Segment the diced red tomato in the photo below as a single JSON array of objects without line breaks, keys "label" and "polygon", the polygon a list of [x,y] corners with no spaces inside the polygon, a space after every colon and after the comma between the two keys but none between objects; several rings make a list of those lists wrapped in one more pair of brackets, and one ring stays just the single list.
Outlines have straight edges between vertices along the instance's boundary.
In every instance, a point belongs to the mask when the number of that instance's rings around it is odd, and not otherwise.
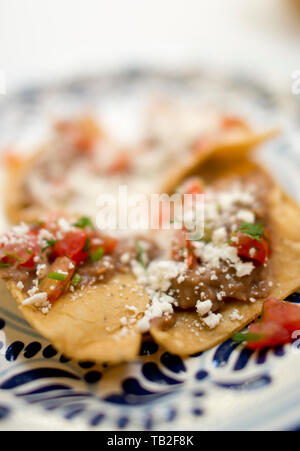
[{"label": "diced red tomato", "polygon": [[240,118],[232,116],[223,116],[222,120],[221,121],[221,127],[224,129],[230,129],[236,127],[246,127],[246,125],[245,121]]},{"label": "diced red tomato", "polygon": [[39,289],[40,292],[47,292],[49,302],[53,303],[62,293],[68,290],[70,282],[75,270],[75,265],[73,261],[67,257],[59,257],[55,259],[50,268],[48,274],[53,273],[60,274],[60,270],[63,274],[67,274],[65,280],[57,280],[46,276],[40,284]]},{"label": "diced red tomato", "polygon": [[7,166],[15,167],[19,166],[24,163],[24,155],[22,155],[15,150],[17,149],[11,148],[4,148],[3,151],[4,161]]},{"label": "diced red tomato", "polygon": [[265,303],[263,316],[263,320],[269,322],[275,322],[279,324],[290,332],[292,333],[295,330],[300,330],[300,307],[297,305],[289,302],[279,301],[271,296]]},{"label": "diced red tomato", "polygon": [[[55,241],[55,237],[57,233],[57,225],[54,221],[42,225],[54,235],[54,243],[46,247],[44,256],[48,256],[51,262],[58,257],[68,257],[78,265],[89,257],[89,251],[93,252],[100,247],[104,249],[104,254],[111,254],[115,249],[117,245],[117,239],[107,236],[102,236],[96,232],[88,233],[84,228],[76,228],[66,233],[62,239]],[[9,236],[9,244],[0,246],[0,262],[12,265],[16,265],[23,268],[29,269],[33,269],[36,265],[35,257],[40,255],[42,250],[38,242],[38,236],[41,226],[33,227],[23,236],[21,240],[16,236]]]},{"label": "diced red tomato", "polygon": [[104,242],[104,253],[106,254],[110,254],[114,251],[116,247],[118,242],[117,239],[116,239],[112,237],[105,237]]},{"label": "diced red tomato", "polygon": [[131,165],[131,161],[128,152],[122,151],[121,151],[108,169],[107,172],[110,174],[114,174],[128,172],[130,169]]},{"label": "diced red tomato", "polygon": [[203,194],[204,190],[204,186],[202,180],[198,177],[189,177],[191,178],[187,179],[182,188],[185,194]]},{"label": "diced red tomato", "polygon": [[23,267],[27,269],[32,269],[35,267],[36,263],[33,259],[40,254],[41,249],[37,242],[38,240],[38,236],[39,228],[34,228],[30,230],[28,234],[31,244],[26,250],[27,257],[26,255],[27,260],[20,264],[20,267]]},{"label": "diced red tomato", "polygon": [[263,316],[261,319],[250,325],[249,329],[249,333],[259,335],[257,340],[247,342],[247,347],[252,350],[261,349],[267,347],[272,347],[291,342],[293,338],[293,332],[300,329],[300,306],[287,302],[278,300],[274,298],[270,298],[265,301]]},{"label": "diced red tomato", "polygon": [[81,151],[85,151],[89,153],[93,148],[96,142],[101,134],[101,132],[96,122],[89,116],[85,116],[79,119],[67,121],[59,121],[55,124],[55,128],[57,132],[61,134],[73,147]]},{"label": "diced red tomato", "polygon": [[178,261],[185,261],[190,269],[198,262],[194,254],[191,242],[187,237],[187,233],[184,229],[180,230],[176,233],[176,237],[172,247],[172,256],[173,260]]},{"label": "diced red tomato", "polygon": [[204,185],[202,181],[199,177],[189,177],[183,184],[180,189],[180,191],[184,193],[184,195],[191,195],[191,197],[187,198],[186,199],[183,195],[183,205],[187,205],[191,207],[193,207],[193,203],[197,201],[197,195],[203,194],[204,192]]},{"label": "diced red tomato", "polygon": [[249,259],[259,264],[263,264],[269,255],[269,244],[268,239],[264,236],[261,237],[259,241],[239,231],[234,234],[238,241],[232,241],[231,244],[236,247],[237,247],[239,256],[244,258]]},{"label": "diced red tomato", "polygon": [[88,235],[84,230],[80,229],[76,230],[67,232],[63,239],[56,242],[54,246],[54,257],[60,257],[67,256],[73,260],[77,264],[87,259],[89,253],[83,250],[85,245]]},{"label": "diced red tomato", "polygon": [[196,140],[193,146],[193,150],[196,154],[200,154],[205,153],[210,149],[213,142],[211,137],[206,136],[202,136]]},{"label": "diced red tomato", "polygon": [[264,323],[255,323],[251,325],[249,329],[249,333],[257,334],[259,340],[251,341],[247,342],[247,347],[252,350],[261,349],[268,347],[273,347],[290,342],[291,340],[291,336],[288,331],[279,325],[273,322],[268,322]]},{"label": "diced red tomato", "polygon": [[32,253],[29,257],[29,259],[25,262],[21,264],[20,263],[20,267],[22,267],[28,269],[33,269],[35,267],[36,263],[34,260],[35,255],[33,254]]},{"label": "diced red tomato", "polygon": [[102,247],[105,255],[111,254],[115,249],[117,245],[118,241],[114,238],[109,236],[103,237],[100,236],[96,234],[92,234],[91,236],[91,240],[90,245],[92,250]]},{"label": "diced red tomato", "polygon": [[12,244],[2,245],[0,249],[0,257],[2,262],[10,264],[16,264],[21,267],[31,269],[35,266],[34,257],[40,253],[40,248],[37,243],[37,230],[30,230],[26,237],[18,243],[18,242]]},{"label": "diced red tomato", "polygon": [[151,209],[151,213],[154,217],[155,220],[157,217],[157,222],[154,221],[155,227],[156,228],[162,229],[166,227],[166,225],[168,229],[171,221],[174,221],[174,210],[175,212],[174,204],[173,202],[169,202],[167,199],[163,199],[157,204],[157,208],[156,206]]}]

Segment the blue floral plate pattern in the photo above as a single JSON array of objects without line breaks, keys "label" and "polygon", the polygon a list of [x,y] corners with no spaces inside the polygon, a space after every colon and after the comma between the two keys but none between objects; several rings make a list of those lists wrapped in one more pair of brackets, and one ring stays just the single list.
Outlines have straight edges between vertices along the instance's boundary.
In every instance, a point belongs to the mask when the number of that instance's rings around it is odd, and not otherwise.
[{"label": "blue floral plate pattern", "polygon": [[[0,429],[79,430],[101,429],[108,430],[152,429],[159,430],[207,430],[300,429],[300,350],[296,343],[258,352],[249,351],[239,344],[229,340],[210,350],[184,360],[161,349],[152,340],[143,344],[139,359],[129,364],[113,367],[86,362],[75,362],[60,354],[47,341],[31,328],[19,313],[15,303],[2,284],[0,290]],[[299,200],[300,154],[296,144],[300,142],[297,129],[300,116],[300,100],[286,95],[282,95],[247,77],[188,72],[179,74],[134,71],[124,73],[103,75],[45,87],[28,89],[6,98],[0,98],[0,146],[14,142],[32,142],[45,131],[45,124],[49,114],[55,115],[80,109],[99,109],[104,105],[125,110],[134,98],[141,98],[141,93],[166,92],[177,95],[194,96],[250,118],[260,126],[279,125],[285,130],[281,137],[266,146],[261,156],[288,191]],[[300,303],[300,294],[294,293],[288,301]]]}]

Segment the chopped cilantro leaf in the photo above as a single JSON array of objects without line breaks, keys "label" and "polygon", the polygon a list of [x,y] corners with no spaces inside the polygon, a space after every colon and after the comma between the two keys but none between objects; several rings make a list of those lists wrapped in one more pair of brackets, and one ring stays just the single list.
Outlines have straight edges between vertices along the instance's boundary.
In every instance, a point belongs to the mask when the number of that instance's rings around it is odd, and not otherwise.
[{"label": "chopped cilantro leaf", "polygon": [[76,273],[75,273],[71,281],[71,285],[76,286],[82,281],[82,278],[80,274]]},{"label": "chopped cilantro leaf", "polygon": [[91,256],[90,254],[90,260],[93,262],[99,261],[102,257],[104,253],[104,251],[103,247],[99,247]]},{"label": "chopped cilantro leaf", "polygon": [[237,231],[241,231],[244,235],[247,235],[256,240],[261,243],[261,237],[265,237],[264,229],[262,224],[258,223],[253,223],[255,224],[244,222],[243,222],[237,230]]},{"label": "chopped cilantro leaf", "polygon": [[145,270],[146,268],[146,264],[144,260],[144,250],[140,243],[138,242],[136,242],[136,247],[138,251],[138,260],[141,265]]},{"label": "chopped cilantro leaf", "polygon": [[87,238],[84,245],[83,250],[84,252],[88,252],[90,247],[90,240],[91,239]]},{"label": "chopped cilantro leaf", "polygon": [[22,261],[18,256],[16,252],[15,250],[11,255],[9,252],[5,252],[5,255],[10,258],[15,258],[15,259],[18,263],[22,263]]},{"label": "chopped cilantro leaf", "polygon": [[42,248],[42,252],[43,252],[50,247],[53,247],[58,240],[59,239],[56,239],[52,240],[46,240],[47,245]]},{"label": "chopped cilantro leaf", "polygon": [[256,246],[252,246],[252,248],[260,252],[262,250],[260,249]]},{"label": "chopped cilantro leaf", "polygon": [[65,281],[67,278],[67,274],[65,274],[54,272],[49,272],[48,274],[48,278],[61,281]]},{"label": "chopped cilantro leaf", "polygon": [[95,228],[90,218],[88,217],[81,217],[73,224],[75,227],[82,228],[91,227],[93,229]]},{"label": "chopped cilantro leaf", "polygon": [[263,336],[264,335],[253,333],[244,333],[236,332],[232,338],[233,341],[240,342],[252,342],[260,340]]}]

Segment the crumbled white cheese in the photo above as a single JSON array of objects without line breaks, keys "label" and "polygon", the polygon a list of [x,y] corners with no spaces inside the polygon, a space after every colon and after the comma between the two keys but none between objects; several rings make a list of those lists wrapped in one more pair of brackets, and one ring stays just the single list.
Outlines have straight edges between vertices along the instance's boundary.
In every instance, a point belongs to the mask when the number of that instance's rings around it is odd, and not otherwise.
[{"label": "crumbled white cheese", "polygon": [[28,224],[27,226],[23,221],[20,225],[16,226],[13,227],[12,230],[15,235],[19,237],[21,237],[27,234],[29,230]]},{"label": "crumbled white cheese", "polygon": [[42,292],[33,295],[29,297],[22,301],[22,305],[27,306],[27,305],[31,305],[38,308],[42,310],[43,313],[47,313],[50,310],[51,306],[47,298],[47,294],[46,292]]},{"label": "crumbled white cheese", "polygon": [[220,246],[216,246],[212,243],[198,242],[193,242],[195,249],[195,254],[205,263],[209,266],[219,268],[221,261],[228,262],[236,271],[237,277],[242,277],[251,273],[254,268],[253,262],[243,262],[238,256],[236,247],[231,246],[227,244],[224,244]]},{"label": "crumbled white cheese", "polygon": [[212,238],[213,243],[217,245],[219,244],[223,244],[227,239],[227,233],[225,227],[221,227],[213,231]]},{"label": "crumbled white cheese", "polygon": [[128,321],[126,317],[125,316],[120,318],[120,323],[124,326],[128,324]]},{"label": "crumbled white cheese", "polygon": [[71,224],[65,219],[63,218],[59,218],[58,221],[58,225],[63,232],[68,232],[72,230],[73,230],[73,228]]},{"label": "crumbled white cheese", "polygon": [[125,307],[126,309],[131,311],[135,313],[136,315],[138,312],[137,306],[136,308],[134,305],[133,305],[125,305]]},{"label": "crumbled white cheese", "polygon": [[[134,263],[133,269],[136,275],[136,270],[137,268],[139,273],[138,277],[142,277],[141,282],[145,285],[156,291],[160,291],[165,292],[170,288],[172,279],[177,278],[185,273],[187,269],[187,265],[183,262],[177,262],[169,260],[153,260],[150,264],[146,270],[141,273],[139,268]],[[142,266],[138,264],[140,267]]]},{"label": "crumbled white cheese", "polygon": [[18,289],[21,290],[24,288],[24,285],[22,281],[18,281],[17,286]]},{"label": "crumbled white cheese", "polygon": [[36,275],[40,278],[46,275],[47,269],[47,265],[45,264],[38,264],[37,267],[36,271]]},{"label": "crumbled white cheese", "polygon": [[151,303],[146,310],[142,319],[138,321],[137,326],[138,330],[144,333],[148,331],[150,327],[150,323],[153,318],[160,317],[166,313],[172,314],[173,310],[172,304],[175,302],[174,298],[166,294],[161,294],[156,292],[152,292],[151,299]]},{"label": "crumbled white cheese", "polygon": [[199,242],[193,242],[194,247],[196,256],[201,259],[202,262],[207,264],[211,267],[220,267],[220,260],[229,260],[233,262],[237,260],[237,250],[232,246],[225,244],[221,246],[215,246],[212,242],[206,243],[201,241]]},{"label": "crumbled white cheese", "polygon": [[196,304],[196,307],[197,313],[201,316],[205,315],[210,312],[211,309],[213,304],[212,304],[211,300],[202,301],[198,300]]},{"label": "crumbled white cheese", "polygon": [[121,263],[125,264],[129,262],[131,257],[129,252],[125,252],[127,253],[122,254],[120,258]]},{"label": "crumbled white cheese", "polygon": [[243,315],[241,315],[239,311],[237,310],[239,309],[234,309],[232,313],[230,315],[230,319],[233,321],[237,320],[241,320],[243,319]]},{"label": "crumbled white cheese", "polygon": [[249,223],[254,223],[255,221],[255,216],[254,212],[244,209],[240,209],[237,214],[237,218],[241,220],[242,221]]},{"label": "crumbled white cheese", "polygon": [[177,282],[180,284],[185,280],[186,276],[185,274],[180,274],[178,278],[177,277]]},{"label": "crumbled white cheese", "polygon": [[226,297],[226,293],[224,291],[220,291],[216,293],[216,296],[219,301],[222,301],[223,297]]},{"label": "crumbled white cheese", "polygon": [[29,296],[33,296],[38,290],[38,287],[37,286],[33,286],[32,288],[27,291],[27,292]]},{"label": "crumbled white cheese", "polygon": [[42,248],[47,245],[47,241],[54,239],[54,235],[50,232],[48,230],[41,228],[38,234],[38,243]]},{"label": "crumbled white cheese", "polygon": [[149,330],[150,326],[150,322],[152,318],[160,317],[165,313],[172,313],[173,309],[172,305],[176,302],[174,298],[166,293],[171,286],[171,281],[184,275],[187,269],[187,265],[183,262],[179,262],[160,260],[150,262],[150,264],[146,270],[136,261],[132,261],[132,266],[133,272],[137,278],[138,282],[144,286],[151,301],[144,314],[144,317],[139,321],[137,326],[140,331],[145,332]]},{"label": "crumbled white cheese", "polygon": [[44,314],[50,313],[48,312],[51,310],[52,304],[49,302],[48,301],[46,305],[41,307],[41,312]]},{"label": "crumbled white cheese", "polygon": [[239,277],[243,277],[252,273],[254,266],[252,262],[244,262],[240,261],[235,264],[236,275]]},{"label": "crumbled white cheese", "polygon": [[209,312],[208,316],[201,319],[205,324],[207,326],[211,329],[214,329],[220,322],[222,318],[222,315],[219,313],[216,314],[212,312]]},{"label": "crumbled white cheese", "polygon": [[234,205],[239,204],[246,206],[250,206],[254,203],[254,199],[253,195],[249,192],[245,191],[242,191],[240,187],[238,186],[234,187],[229,191],[220,192],[217,194],[217,198],[218,202],[224,210],[231,210]]}]

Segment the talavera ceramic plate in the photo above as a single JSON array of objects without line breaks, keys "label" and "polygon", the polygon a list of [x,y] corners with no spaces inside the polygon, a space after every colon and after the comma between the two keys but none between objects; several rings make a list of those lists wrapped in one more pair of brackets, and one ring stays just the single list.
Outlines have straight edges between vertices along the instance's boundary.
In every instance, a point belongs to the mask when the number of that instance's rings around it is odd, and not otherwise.
[{"label": "talavera ceramic plate", "polygon": [[[45,430],[136,430],[143,429],[166,430],[253,430],[258,429],[291,430],[300,428],[300,349],[295,344],[255,353],[230,340],[213,349],[183,361],[177,356],[168,354],[153,342],[144,343],[139,360],[130,364],[114,367],[97,366],[92,362],[74,362],[56,352],[50,344],[33,330],[20,315],[12,299],[3,288],[0,292],[0,429]],[[252,79],[238,75],[224,76],[204,72],[166,73],[133,70],[121,73],[102,75],[39,88],[26,89],[12,96],[0,96],[0,146],[15,143],[25,150],[38,142],[46,135],[49,118],[79,110],[102,111],[108,122],[127,137],[139,128],[138,122],[140,107],[146,96],[165,94],[188,97],[249,118],[258,127],[278,125],[282,127],[282,135],[265,146],[261,157],[283,186],[300,202],[300,134],[298,130],[300,119],[300,98],[277,92]],[[294,294],[288,300],[300,303],[300,295]],[[5,228],[5,219],[1,214],[1,228]]]}]

